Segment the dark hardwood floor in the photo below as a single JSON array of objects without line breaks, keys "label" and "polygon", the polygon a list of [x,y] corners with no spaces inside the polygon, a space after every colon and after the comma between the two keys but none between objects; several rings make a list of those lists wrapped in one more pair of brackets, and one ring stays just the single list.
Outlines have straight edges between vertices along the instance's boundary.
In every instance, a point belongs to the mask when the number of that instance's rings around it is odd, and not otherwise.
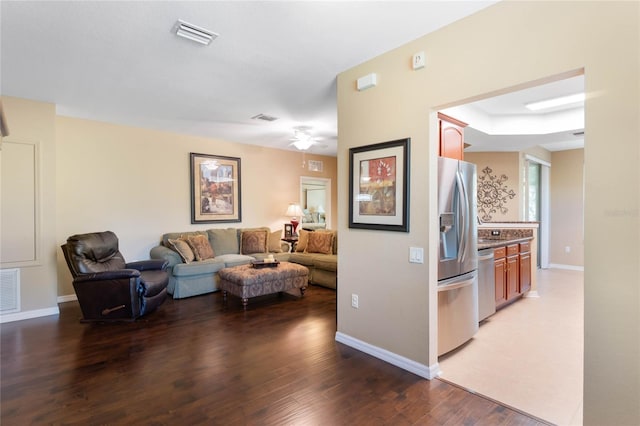
[{"label": "dark hardwood floor", "polygon": [[220,293],[179,300],[168,299],[157,311],[134,323],[100,324],[79,324],[80,311],[76,302],[60,304],[60,315],[1,324],[1,422],[3,426],[33,424],[69,424],[98,425],[108,424],[341,425],[354,424],[377,425],[431,424],[444,425],[535,425],[543,422],[439,380],[426,380],[335,341],[335,291],[311,286],[302,299],[286,294],[251,299],[247,312],[243,311],[239,299],[231,296],[225,308]]}]

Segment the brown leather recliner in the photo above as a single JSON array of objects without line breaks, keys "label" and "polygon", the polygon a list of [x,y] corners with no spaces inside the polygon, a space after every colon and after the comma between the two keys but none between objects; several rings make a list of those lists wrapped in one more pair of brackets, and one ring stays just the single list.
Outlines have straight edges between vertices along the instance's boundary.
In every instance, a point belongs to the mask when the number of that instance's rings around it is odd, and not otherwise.
[{"label": "brown leather recliner", "polygon": [[84,318],[80,321],[114,321],[133,320],[153,311],[164,302],[167,294],[166,289],[169,277],[165,268],[169,262],[162,260],[149,260],[126,263],[119,249],[117,236],[111,231],[74,235],[68,238],[66,244],[61,246],[65,259],[73,277],[73,284]]}]

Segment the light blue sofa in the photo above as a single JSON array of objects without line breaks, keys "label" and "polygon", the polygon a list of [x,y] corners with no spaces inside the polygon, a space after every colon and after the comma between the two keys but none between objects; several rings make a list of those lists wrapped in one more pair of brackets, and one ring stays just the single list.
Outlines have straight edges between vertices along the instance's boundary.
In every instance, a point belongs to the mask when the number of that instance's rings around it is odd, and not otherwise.
[{"label": "light blue sofa", "polygon": [[[179,299],[212,292],[219,290],[219,278],[217,272],[226,267],[247,264],[254,260],[262,260],[271,254],[278,260],[285,261],[289,260],[288,244],[280,241],[281,231],[271,232],[268,227],[261,228],[241,228],[211,229],[204,231],[182,232],[167,233],[163,235],[161,243],[151,249],[150,254],[151,259],[162,259],[168,261],[169,281],[167,291],[175,299]],[[186,263],[178,252],[172,248],[168,240],[198,234],[206,235],[215,255],[213,258]],[[241,236],[244,231],[255,231],[265,229],[268,233],[267,249],[263,252],[245,254],[241,253]]]}]

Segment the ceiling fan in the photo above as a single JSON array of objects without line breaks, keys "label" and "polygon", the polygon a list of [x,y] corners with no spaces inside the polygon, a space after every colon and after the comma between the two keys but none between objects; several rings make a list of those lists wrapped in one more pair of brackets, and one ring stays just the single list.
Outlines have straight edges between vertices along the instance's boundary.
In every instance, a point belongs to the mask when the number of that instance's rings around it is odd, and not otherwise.
[{"label": "ceiling fan", "polygon": [[320,148],[326,148],[327,145],[318,142],[318,138],[311,136],[311,127],[307,126],[299,126],[294,128],[294,135],[289,146],[293,146],[297,149],[301,151],[305,151],[309,149],[313,146]]}]

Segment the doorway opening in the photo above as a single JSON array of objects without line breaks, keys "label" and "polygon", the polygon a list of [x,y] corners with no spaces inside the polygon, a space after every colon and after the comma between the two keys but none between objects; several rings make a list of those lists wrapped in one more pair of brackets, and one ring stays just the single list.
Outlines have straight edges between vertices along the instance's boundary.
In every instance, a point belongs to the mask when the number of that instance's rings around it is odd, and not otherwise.
[{"label": "doorway opening", "polygon": [[[488,129],[483,122],[477,127],[474,116],[464,114],[470,103],[438,111],[469,124],[465,131],[465,142],[471,145],[464,152],[464,161],[473,151],[484,154],[483,161],[490,161],[477,169],[492,169],[490,176],[508,175],[508,181],[518,198],[504,213],[495,215],[491,222],[535,221],[540,223],[538,242],[540,267],[549,269],[531,269],[538,274],[539,298],[522,298],[503,308],[480,324],[480,332],[467,343],[439,358],[441,378],[557,424],[580,424],[582,417],[583,345],[583,274],[578,267],[559,268],[558,255],[569,254],[570,244],[564,242],[564,238],[583,242],[580,235],[563,234],[561,227],[573,230],[582,229],[581,223],[571,223],[565,211],[569,202],[573,220],[582,213],[584,204],[582,159],[584,155],[584,106],[551,111],[548,115],[560,114],[563,118],[555,121],[555,130],[542,134],[533,126],[531,132],[520,134],[510,125],[510,132],[494,132],[501,127],[492,119]],[[490,116],[491,111],[499,110],[498,116],[507,116],[507,98],[511,96],[522,103],[534,101],[531,90],[519,90],[474,102],[476,116]],[[547,79],[534,89],[546,94],[547,99],[568,94],[556,92],[565,83],[584,93],[584,75],[579,71]],[[558,123],[577,122],[581,120],[581,124],[571,128],[561,129]],[[550,384],[542,385],[527,380],[547,377]],[[511,172],[505,173],[500,170],[504,161],[510,162]],[[583,266],[583,258],[571,260]],[[542,386],[545,392],[530,392]],[[526,124],[525,116],[516,117]],[[549,352],[557,355],[549,359]]]},{"label": "doorway opening", "polygon": [[331,179],[300,176],[300,205],[305,215],[302,225],[310,226],[315,228],[322,227],[327,229],[331,229]]}]

